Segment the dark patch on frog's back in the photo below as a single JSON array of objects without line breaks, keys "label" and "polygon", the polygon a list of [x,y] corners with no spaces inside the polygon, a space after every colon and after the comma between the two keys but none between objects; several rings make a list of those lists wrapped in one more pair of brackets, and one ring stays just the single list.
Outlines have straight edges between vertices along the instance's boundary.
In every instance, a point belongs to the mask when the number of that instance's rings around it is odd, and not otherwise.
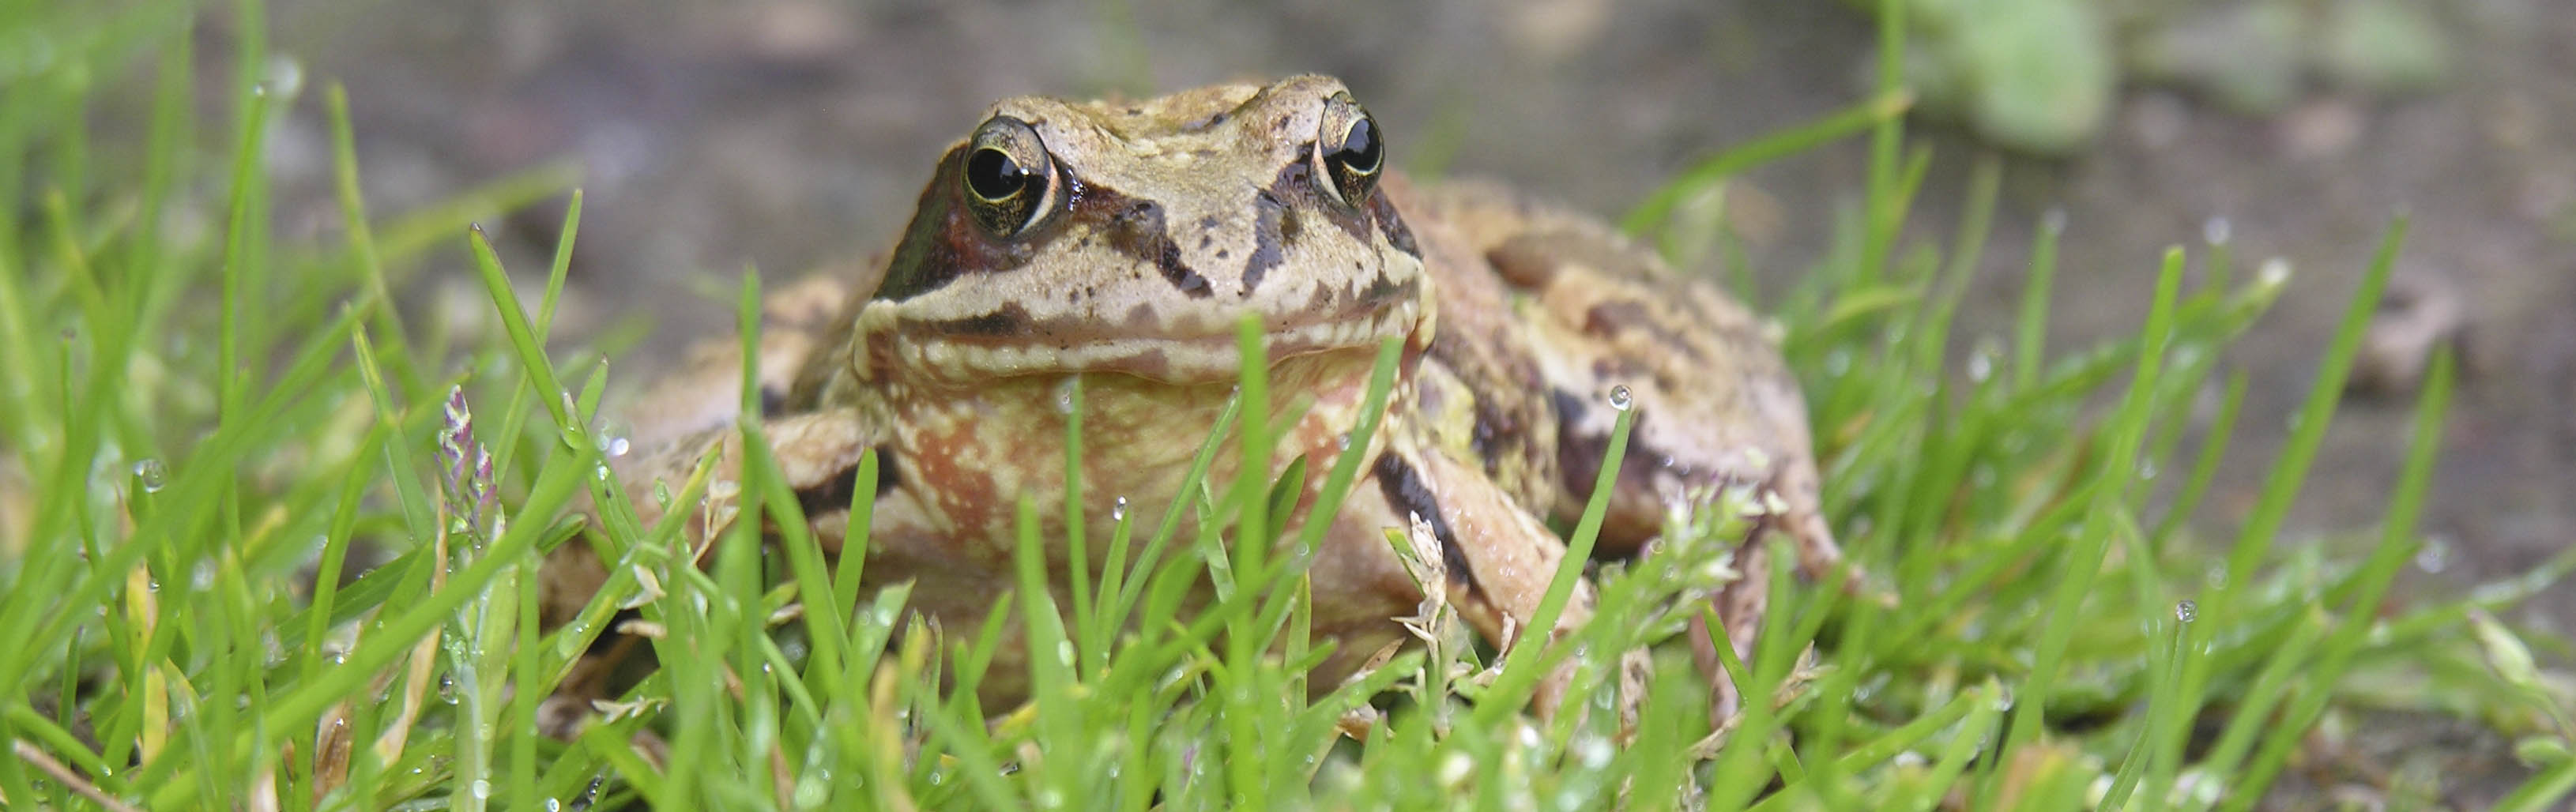
[{"label": "dark patch on frog's back", "polygon": [[1516,445],[1525,442],[1525,429],[1511,416],[1499,410],[1491,397],[1477,397],[1472,408],[1473,423],[1470,438],[1470,447],[1478,455],[1480,463],[1489,474],[1496,471],[1499,456],[1506,441]]},{"label": "dark patch on frog's back", "polygon": [[1673,316],[1657,313],[1649,303],[1635,299],[1613,298],[1594,304],[1585,311],[1582,329],[1586,334],[1608,339],[1630,331],[1645,333],[1652,344],[1672,350],[1688,361],[1691,367],[1703,367],[1709,360],[1702,352],[1703,342],[1673,327],[1678,323],[1704,330],[1715,329],[1716,321],[1704,317],[1678,322]]},{"label": "dark patch on frog's back", "polygon": [[948,152],[921,194],[914,215],[888,265],[887,273],[870,298],[882,301],[903,301],[941,288],[968,273],[1000,273],[1018,270],[1033,256],[1031,246],[1043,240],[1043,233],[1012,240],[995,240],[984,231],[954,198],[965,147],[961,146]]},{"label": "dark patch on frog's back", "polygon": [[1441,513],[1438,503],[1414,467],[1392,451],[1381,454],[1373,466],[1383,497],[1400,512],[1408,512],[1426,523],[1440,547],[1443,563],[1449,578],[1472,594],[1481,594],[1482,590],[1466,558],[1458,538]]},{"label": "dark patch on frog's back", "polygon": [[1182,250],[1169,233],[1163,207],[1154,201],[1133,198],[1115,189],[1072,179],[1068,173],[1069,181],[1085,189],[1073,212],[1074,218],[1098,224],[1108,246],[1122,254],[1155,268],[1175,289],[1192,298],[1205,298],[1214,294],[1209,280],[1188,266],[1182,256]]},{"label": "dark patch on frog's back", "polygon": [[[1556,450],[1562,487],[1579,502],[1589,499],[1609,445],[1610,434],[1582,431],[1579,426],[1593,409],[1607,407],[1560,388],[1549,390],[1549,400],[1558,421]],[[1645,442],[1644,423],[1651,416],[1640,412],[1634,420],[1620,467],[1620,478],[1614,481],[1613,488],[1644,486],[1665,455]]]},{"label": "dark patch on frog's back", "polygon": [[[795,496],[801,509],[809,518],[847,509],[857,487],[858,466],[854,463],[820,483],[795,490]],[[876,453],[879,463],[874,491],[876,497],[882,498],[902,484],[895,455],[890,448],[878,447]]]}]

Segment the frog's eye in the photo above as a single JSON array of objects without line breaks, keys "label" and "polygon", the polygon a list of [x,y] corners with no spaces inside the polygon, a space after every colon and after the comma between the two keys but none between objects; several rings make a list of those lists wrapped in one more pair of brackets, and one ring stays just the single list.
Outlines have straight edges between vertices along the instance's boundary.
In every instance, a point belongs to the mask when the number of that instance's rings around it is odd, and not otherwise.
[{"label": "frog's eye", "polygon": [[1330,197],[1345,206],[1356,208],[1364,204],[1372,193],[1383,168],[1384,146],[1382,135],[1372,116],[1345,93],[1336,95],[1327,100],[1312,158],[1316,172],[1328,181],[1318,185]]},{"label": "frog's eye", "polygon": [[1022,234],[1043,218],[1057,192],[1052,162],[1038,134],[1022,120],[998,115],[980,127],[971,140],[963,169],[962,186],[968,209],[978,223],[995,236],[1007,238]]}]

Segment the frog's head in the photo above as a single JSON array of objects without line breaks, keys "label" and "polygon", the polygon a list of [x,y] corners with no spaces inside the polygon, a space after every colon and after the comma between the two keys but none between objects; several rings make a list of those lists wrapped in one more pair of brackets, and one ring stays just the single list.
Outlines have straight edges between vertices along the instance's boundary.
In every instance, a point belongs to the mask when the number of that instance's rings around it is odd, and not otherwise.
[{"label": "frog's head", "polygon": [[1226,380],[1238,374],[1237,326],[1246,313],[1260,317],[1270,359],[1374,346],[1385,336],[1415,334],[1428,317],[1423,266],[1410,230],[1377,188],[1386,157],[1383,132],[1338,80],[1302,75],[1267,85],[1217,85],[1138,102],[1068,102],[1036,96],[998,102],[970,136],[945,152],[879,287],[857,313],[850,371],[860,378],[961,383],[1015,375],[1113,371],[1176,384]]}]

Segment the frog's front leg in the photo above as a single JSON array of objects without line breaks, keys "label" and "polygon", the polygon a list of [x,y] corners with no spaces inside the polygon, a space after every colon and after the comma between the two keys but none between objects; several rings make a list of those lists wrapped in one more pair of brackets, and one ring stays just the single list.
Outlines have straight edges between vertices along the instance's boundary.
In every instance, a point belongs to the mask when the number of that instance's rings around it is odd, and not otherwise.
[{"label": "frog's front leg", "polygon": [[[1384,451],[1338,517],[1318,566],[1335,568],[1315,574],[1319,606],[1336,597],[1321,591],[1328,582],[1350,587],[1367,583],[1390,592],[1394,605],[1410,607],[1422,594],[1402,571],[1385,533],[1390,528],[1426,527],[1437,547],[1447,603],[1483,638],[1507,652],[1527,640],[1539,606],[1567,551],[1562,541],[1479,469],[1438,452],[1398,447]],[[1544,640],[1562,639],[1591,619],[1595,597],[1592,584],[1578,576],[1569,599]],[[1549,672],[1531,700],[1541,719],[1552,718],[1564,701],[1577,663],[1571,659]],[[1623,693],[1623,722],[1633,720],[1635,700],[1641,697],[1647,660],[1643,649],[1621,653],[1619,676]],[[1351,645],[1366,634],[1339,635],[1344,646],[1324,671],[1348,670],[1373,647]],[[1382,617],[1372,625],[1352,618],[1350,632],[1393,625]],[[1356,566],[1366,574],[1347,571]]]}]

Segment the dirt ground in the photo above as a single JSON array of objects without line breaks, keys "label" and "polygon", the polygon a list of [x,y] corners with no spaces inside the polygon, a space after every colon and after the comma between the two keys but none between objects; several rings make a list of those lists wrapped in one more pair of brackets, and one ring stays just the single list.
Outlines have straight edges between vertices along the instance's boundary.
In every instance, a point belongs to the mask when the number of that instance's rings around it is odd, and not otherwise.
[{"label": "dirt ground", "polygon": [[[1321,70],[1346,78],[1390,133],[1399,164],[1499,176],[1601,212],[1618,212],[1693,159],[1859,99],[1874,23],[1845,4],[1689,0],[1257,4],[1212,2],[966,3],[895,0],[850,8],[818,0],[740,3],[460,0],[427,15],[401,3],[277,0],[274,44],[311,78],[345,80],[354,105],[368,190],[378,211],[396,211],[549,159],[579,161],[588,195],[567,331],[575,335],[644,312],[659,324],[648,350],[729,327],[728,280],[748,263],[777,280],[890,243],[939,149],[968,130],[989,100],[1016,92],[1074,95]],[[2060,348],[2135,330],[2164,246],[2200,243],[2214,223],[2229,234],[2242,267],[2278,255],[2297,270],[2283,301],[2235,354],[2252,379],[2241,436],[2202,524],[2223,531],[2248,508],[2334,323],[2392,213],[2414,218],[2399,273],[2459,299],[2468,320],[2471,372],[2458,396],[2426,525],[2449,554],[2423,557],[2407,588],[2444,594],[2474,582],[2528,571],[2576,537],[2576,530],[2576,277],[2576,16],[2559,0],[2461,0],[2439,6],[2456,62],[2442,90],[2400,99],[2317,88],[2275,115],[2231,114],[2182,91],[2130,87],[2094,147],[2072,158],[2008,158],[2001,210],[1964,335],[2004,335],[2031,232],[2047,210],[2062,210],[2067,226],[2052,332]],[[2287,532],[2294,541],[2368,529],[2396,475],[2411,397],[2348,399]],[[1752,257],[1776,285],[1822,253],[1832,210],[1859,197],[1864,157],[1854,142],[1757,171],[1778,216],[1748,233]],[[1932,126],[1939,159],[1920,206],[1926,235],[1946,235],[1977,146]],[[2576,635],[2576,587],[2560,587],[2507,619]],[[537,268],[555,222],[537,215],[498,225]],[[315,93],[288,120],[283,150],[323,148]]]}]

